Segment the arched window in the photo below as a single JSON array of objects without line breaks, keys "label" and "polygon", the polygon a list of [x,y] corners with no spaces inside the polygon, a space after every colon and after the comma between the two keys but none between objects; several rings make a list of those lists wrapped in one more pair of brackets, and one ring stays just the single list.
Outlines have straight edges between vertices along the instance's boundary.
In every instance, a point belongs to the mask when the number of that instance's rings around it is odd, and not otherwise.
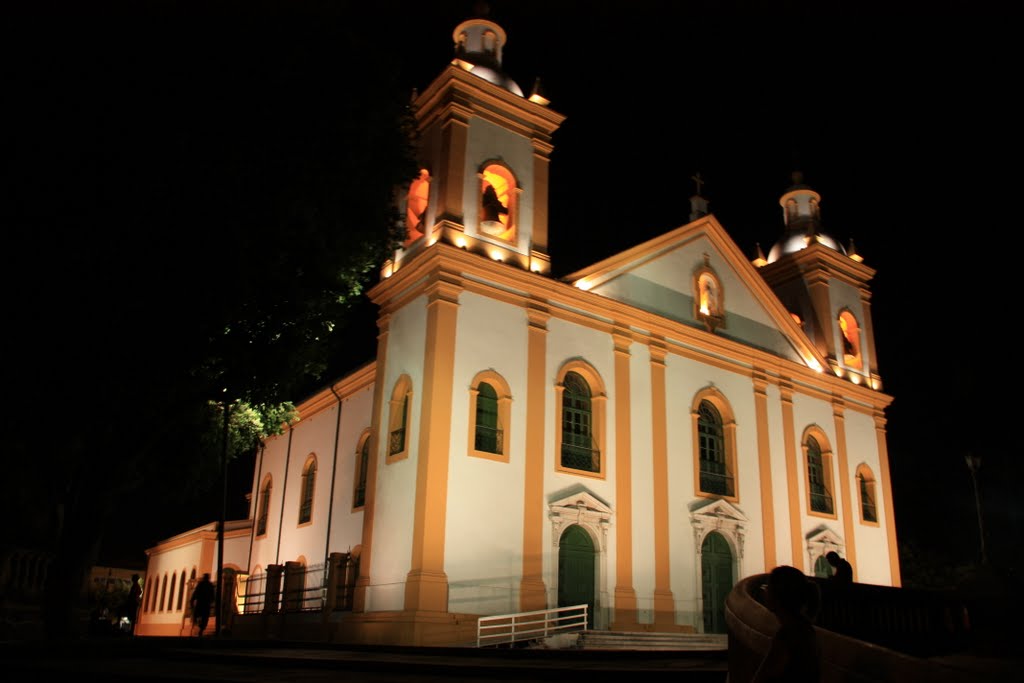
[{"label": "arched window", "polygon": [[361,438],[356,459],[355,486],[353,496],[353,508],[361,508],[365,506],[366,498],[367,474],[370,451],[370,431],[366,430]]},{"label": "arched window", "polygon": [[256,523],[256,536],[262,536],[266,534],[268,521],[270,500],[272,488],[272,481],[269,475],[260,491],[258,509]]},{"label": "arched window", "polygon": [[517,182],[511,171],[501,164],[492,163],[485,166],[480,174],[481,178],[479,216],[479,230],[482,234],[509,242],[514,242],[516,238]]},{"label": "arched window", "polygon": [[856,476],[858,488],[859,505],[861,513],[861,522],[869,524],[878,524],[878,519],[876,503],[875,482],[873,474],[868,466],[862,464],[857,470]]},{"label": "arched window", "polygon": [[470,430],[469,453],[474,456],[507,462],[509,458],[509,426],[511,397],[507,382],[496,372],[490,370],[479,373],[473,380],[470,387]]},{"label": "arched window", "polygon": [[860,369],[862,365],[860,334],[860,329],[856,319],[847,309],[840,313],[838,320],[839,335],[843,350],[842,356],[844,365],[851,368]]},{"label": "arched window", "polygon": [[738,501],[738,491],[736,461],[736,423],[729,403],[721,392],[712,386],[699,392],[694,398],[691,410],[691,426],[694,434],[693,451],[695,455],[695,492],[697,496],[723,498],[733,502]]},{"label": "arched window", "polygon": [[495,55],[497,42],[497,36],[494,31],[488,30],[484,30],[482,38],[484,53]]},{"label": "arched window", "polygon": [[184,568],[181,574],[180,579],[178,594],[177,611],[181,611],[183,608],[183,604],[185,592],[185,585],[186,579],[185,572]]},{"label": "arched window", "polygon": [[595,447],[592,419],[591,394],[590,388],[584,378],[575,372],[568,372],[563,382],[562,407],[562,430],[561,463],[564,468],[595,472],[600,470],[600,453]]},{"label": "arched window", "polygon": [[172,576],[170,581],[169,588],[167,610],[174,610],[174,599],[175,589],[177,582],[177,573],[175,572]]},{"label": "arched window", "polygon": [[605,456],[606,395],[602,379],[595,369],[583,360],[573,360],[565,364],[559,372],[555,399],[556,413],[556,446],[557,450],[556,469],[580,475],[604,477],[606,460]]},{"label": "arched window", "polygon": [[166,573],[162,576],[160,595],[158,603],[159,607],[158,606],[159,611],[164,611],[167,607],[166,597],[168,581],[168,577]]},{"label": "arched window", "polygon": [[809,434],[805,441],[805,446],[807,473],[807,482],[810,499],[810,511],[828,515],[834,515],[834,509],[831,480],[831,457],[825,456],[817,439]]},{"label": "arched window", "polygon": [[478,386],[477,390],[475,430],[475,449],[481,451],[492,453],[499,453],[501,436],[498,424],[498,407],[497,394],[492,386],[485,382],[481,382]]},{"label": "arched window", "polygon": [[392,395],[390,407],[388,453],[389,457],[392,461],[407,457],[409,444],[411,381],[407,375],[403,375],[396,383]]},{"label": "arched window", "polygon": [[700,488],[702,492],[725,496],[730,496],[734,494],[733,478],[728,471],[727,465],[724,433],[721,416],[711,403],[705,400],[700,403],[698,411],[698,427],[700,474]]},{"label": "arched window", "polygon": [[303,469],[301,484],[300,507],[299,505],[298,524],[310,523],[311,517],[317,468],[315,455],[310,455]]}]

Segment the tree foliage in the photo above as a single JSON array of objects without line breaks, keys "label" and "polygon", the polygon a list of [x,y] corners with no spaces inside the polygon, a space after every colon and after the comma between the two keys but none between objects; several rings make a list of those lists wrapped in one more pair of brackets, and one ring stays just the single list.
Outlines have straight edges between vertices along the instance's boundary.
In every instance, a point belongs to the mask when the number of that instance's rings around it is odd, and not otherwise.
[{"label": "tree foliage", "polygon": [[36,31],[9,83],[17,133],[7,161],[16,169],[6,207],[14,263],[6,272],[8,290],[19,293],[10,317],[18,351],[10,388],[27,408],[9,428],[20,492],[4,504],[21,524],[21,542],[48,545],[58,556],[51,597],[52,636],[66,631],[68,615],[57,613],[71,601],[111,524],[112,515],[130,505],[131,515],[158,517],[164,508],[215,495],[222,405],[232,403],[233,453],[294,417],[289,400],[324,379],[348,318],[376,271],[402,238],[393,192],[415,174],[407,94],[396,87],[396,66],[383,54],[370,61],[358,14],[341,2],[327,12],[281,14],[216,10],[177,12],[171,3],[143,4],[83,25],[84,18],[22,17],[27,34]]}]

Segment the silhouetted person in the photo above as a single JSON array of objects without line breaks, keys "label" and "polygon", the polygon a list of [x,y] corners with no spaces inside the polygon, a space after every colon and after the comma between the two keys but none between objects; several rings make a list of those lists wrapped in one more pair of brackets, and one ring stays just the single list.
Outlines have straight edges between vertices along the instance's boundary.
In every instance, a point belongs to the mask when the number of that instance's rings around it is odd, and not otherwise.
[{"label": "silhouetted person", "polygon": [[813,625],[820,599],[817,585],[811,581],[799,570],[791,566],[783,565],[775,568],[770,572],[765,589],[765,604],[777,618],[779,626],[771,641],[769,649],[755,673],[752,683],[818,683],[820,679],[820,652],[816,632]]},{"label": "silhouetted person", "polygon": [[142,588],[139,574],[134,573],[131,578],[131,584],[126,602],[124,608],[124,614],[129,620],[128,632],[134,635],[142,593]]},{"label": "silhouetted person", "polygon": [[829,581],[834,585],[845,586],[853,583],[853,578],[852,565],[835,551],[829,551],[825,557],[828,563],[833,567],[834,571],[832,576]]},{"label": "silhouetted person", "polygon": [[201,579],[196,585],[190,599],[190,604],[192,608],[192,623],[199,628],[198,636],[201,637],[207,626],[209,620],[211,608],[215,598],[215,588],[210,579],[210,573],[204,573]]}]

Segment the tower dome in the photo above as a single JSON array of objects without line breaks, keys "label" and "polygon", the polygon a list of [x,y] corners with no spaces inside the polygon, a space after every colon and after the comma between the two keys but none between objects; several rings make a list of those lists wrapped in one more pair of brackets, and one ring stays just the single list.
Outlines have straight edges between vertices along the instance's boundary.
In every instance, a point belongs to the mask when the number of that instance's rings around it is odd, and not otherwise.
[{"label": "tower dome", "polygon": [[521,97],[525,94],[518,84],[502,70],[502,53],[507,37],[503,28],[488,18],[489,10],[486,3],[477,3],[476,16],[460,23],[453,31],[453,38],[455,46],[455,61],[468,71]]},{"label": "tower dome", "polygon": [[773,263],[783,256],[806,248],[815,242],[846,255],[846,251],[838,241],[821,230],[820,195],[803,182],[803,178],[801,172],[793,172],[793,183],[778,201],[784,210],[785,231],[782,237],[772,246],[767,259],[767,263]]}]

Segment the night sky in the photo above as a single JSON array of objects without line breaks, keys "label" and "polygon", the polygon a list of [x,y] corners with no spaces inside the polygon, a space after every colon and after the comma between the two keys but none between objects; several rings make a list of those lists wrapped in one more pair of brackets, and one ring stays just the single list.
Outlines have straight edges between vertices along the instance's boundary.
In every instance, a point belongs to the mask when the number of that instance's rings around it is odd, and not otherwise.
[{"label": "night sky", "polygon": [[[491,2],[491,17],[508,32],[503,67],[528,95],[537,77],[552,109],[568,117],[552,141],[549,250],[556,278],[688,223],[694,173],[700,173],[711,211],[751,259],[758,243],[766,253],[783,232],[779,200],[797,169],[820,195],[824,230],[845,245],[852,239],[867,265],[877,270],[871,300],[883,390],[895,397],[888,425],[898,535],[945,563],[969,562],[978,554],[978,533],[973,491],[963,456],[969,450],[983,457],[979,478],[990,556],[1005,565],[1021,562],[1022,505],[1016,491],[1022,455],[998,380],[1012,389],[1014,348],[999,341],[1010,321],[1004,264],[1017,247],[1006,238],[1012,219],[998,170],[1017,162],[1008,154],[1019,120],[1011,103],[1019,89],[1019,57],[1003,34],[1006,17],[967,14],[941,3],[924,12],[872,11],[861,4],[780,2],[526,2]],[[273,2],[185,2],[89,3],[86,11],[71,3],[40,3],[63,30],[38,39],[51,42],[34,50],[71,69],[104,68],[87,60],[92,45],[124,45],[123,60],[181,59],[181,75],[205,67],[189,55],[215,44],[242,70],[247,50],[339,39],[341,25],[379,36],[379,53],[365,56],[400,60],[403,74],[394,87],[423,90],[452,58],[452,29],[470,13],[473,2],[443,0],[418,3]],[[365,358],[338,359],[338,370],[370,361],[376,329],[370,305],[357,318],[365,322]],[[357,99],[329,64],[310,65],[339,96]],[[168,534],[211,519],[164,523]],[[32,69],[14,58],[4,68]],[[61,41],[77,24],[76,41]],[[45,10],[32,16],[37,29]]]}]

